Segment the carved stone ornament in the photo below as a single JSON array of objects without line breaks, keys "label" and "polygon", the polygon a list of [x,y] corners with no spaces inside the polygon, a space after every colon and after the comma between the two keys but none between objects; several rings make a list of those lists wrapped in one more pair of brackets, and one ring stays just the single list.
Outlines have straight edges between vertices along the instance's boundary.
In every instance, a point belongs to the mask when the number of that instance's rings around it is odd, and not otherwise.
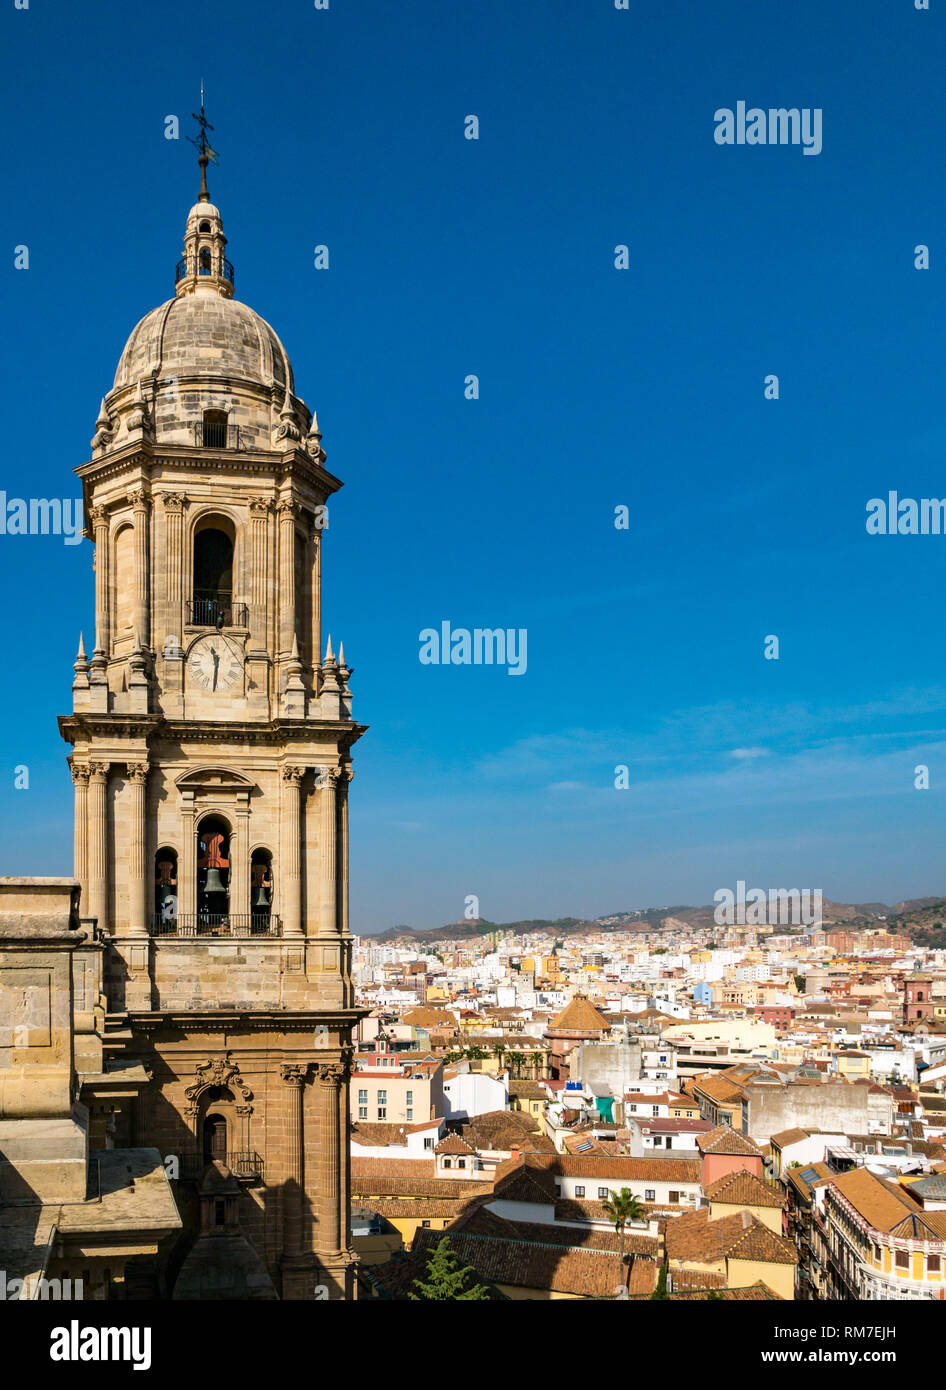
[{"label": "carved stone ornament", "polygon": [[[192,1118],[197,1115],[202,1094],[211,1087],[227,1087],[238,1091],[244,1102],[253,1100],[253,1093],[247,1086],[240,1075],[239,1067],[231,1061],[229,1053],[224,1057],[215,1057],[195,1068],[195,1081],[184,1092],[189,1103],[184,1115]],[[251,1106],[246,1113],[251,1113]]]}]

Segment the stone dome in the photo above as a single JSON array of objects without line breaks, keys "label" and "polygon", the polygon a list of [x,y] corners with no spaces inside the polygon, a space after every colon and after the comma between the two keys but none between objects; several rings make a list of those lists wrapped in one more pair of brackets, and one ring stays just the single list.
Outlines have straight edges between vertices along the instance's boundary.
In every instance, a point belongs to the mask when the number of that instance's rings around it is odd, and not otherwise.
[{"label": "stone dome", "polygon": [[268,387],[273,384],[294,391],[292,370],[286,352],[273,328],[249,306],[216,293],[197,292],[169,300],[145,315],[131,332],[117,367],[113,390],[135,385],[156,368],[160,379],[203,376],[232,379]]}]

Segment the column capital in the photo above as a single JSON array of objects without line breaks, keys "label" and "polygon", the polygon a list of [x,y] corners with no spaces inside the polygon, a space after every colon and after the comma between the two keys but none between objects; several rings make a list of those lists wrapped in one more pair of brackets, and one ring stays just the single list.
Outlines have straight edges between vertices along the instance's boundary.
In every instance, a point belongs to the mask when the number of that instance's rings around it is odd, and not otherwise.
[{"label": "column capital", "polygon": [[136,512],[140,512],[147,511],[151,504],[151,498],[150,491],[143,484],[129,490],[127,494],[127,500],[132,504],[133,508]]},{"label": "column capital", "polygon": [[276,509],[280,519],[284,521],[294,519],[300,515],[302,510],[300,503],[292,498],[281,498],[276,504]]},{"label": "column capital", "polygon": [[93,527],[97,529],[102,526],[107,526],[109,519],[109,513],[108,509],[104,504],[98,503],[89,508],[89,515],[93,523]]},{"label": "column capital", "polygon": [[310,1068],[308,1064],[282,1064],[280,1068],[281,1079],[290,1088],[302,1090],[308,1080]]},{"label": "column capital", "polygon": [[300,786],[305,775],[306,769],[304,766],[294,765],[287,765],[282,767],[282,775],[283,779],[295,786]]},{"label": "column capital", "polygon": [[135,784],[142,785],[146,783],[149,770],[149,762],[128,762],[126,765],[128,780]]},{"label": "column capital", "polygon": [[159,495],[162,501],[165,512],[175,514],[181,514],[188,499],[184,493],[176,492],[164,492]]},{"label": "column capital", "polygon": [[110,762],[97,760],[91,760],[88,765],[92,782],[103,782],[107,781],[111,766]]},{"label": "column capital", "polygon": [[352,1060],[350,1056],[345,1056],[336,1060],[317,1063],[314,1066],[314,1079],[322,1085],[333,1087],[339,1087],[349,1080],[352,1068]]},{"label": "column capital", "polygon": [[87,784],[90,777],[90,765],[81,763],[70,762],[70,769],[74,785]]},{"label": "column capital", "polygon": [[248,505],[252,517],[259,519],[265,519],[272,509],[273,504],[270,498],[261,495],[257,495],[250,498]]}]

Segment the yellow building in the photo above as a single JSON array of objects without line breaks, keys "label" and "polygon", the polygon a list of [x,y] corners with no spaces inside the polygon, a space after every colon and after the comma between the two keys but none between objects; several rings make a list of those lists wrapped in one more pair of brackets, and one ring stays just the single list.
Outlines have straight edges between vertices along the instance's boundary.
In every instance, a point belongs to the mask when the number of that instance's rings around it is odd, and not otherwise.
[{"label": "yellow building", "polygon": [[928,1210],[915,1198],[924,1196],[924,1178],[905,1188],[879,1178],[864,1167],[835,1178],[825,1190],[824,1210],[830,1259],[827,1271],[830,1297],[838,1299],[946,1300],[946,1210]]}]

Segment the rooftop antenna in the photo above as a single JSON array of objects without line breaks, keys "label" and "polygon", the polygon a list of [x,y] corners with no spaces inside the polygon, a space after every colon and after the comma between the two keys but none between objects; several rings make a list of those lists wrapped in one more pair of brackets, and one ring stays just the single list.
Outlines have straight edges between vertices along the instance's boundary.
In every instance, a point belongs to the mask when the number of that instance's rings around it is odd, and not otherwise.
[{"label": "rooftop antenna", "polygon": [[199,157],[198,161],[201,171],[201,187],[198,201],[206,202],[210,201],[206,178],[206,173],[208,161],[219,162],[219,157],[217,153],[210,145],[207,139],[207,130],[213,131],[214,127],[206,120],[204,105],[204,85],[201,79],[201,101],[200,114],[192,113],[192,117],[199,124],[199,138],[186,137],[199,151]]}]

